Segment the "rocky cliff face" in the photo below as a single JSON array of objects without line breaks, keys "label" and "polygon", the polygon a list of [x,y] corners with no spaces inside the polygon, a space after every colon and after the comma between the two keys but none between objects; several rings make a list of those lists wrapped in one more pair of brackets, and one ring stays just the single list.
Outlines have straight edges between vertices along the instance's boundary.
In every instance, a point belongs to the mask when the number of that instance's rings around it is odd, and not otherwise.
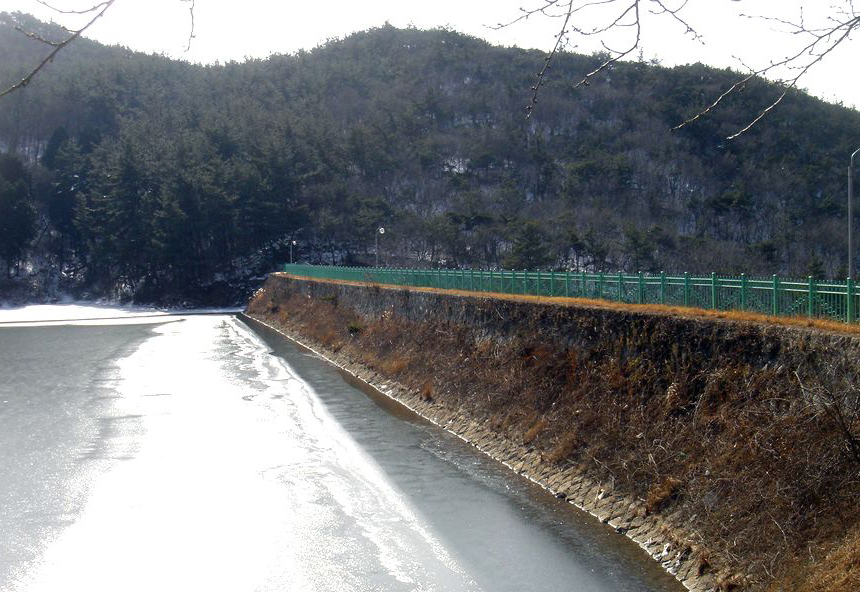
[{"label": "rocky cliff face", "polygon": [[460,434],[488,453],[606,521],[612,527],[636,540],[690,589],[860,590],[860,576],[847,568],[860,558],[855,530],[860,489],[860,410],[857,369],[860,338],[815,330],[508,299],[305,280],[277,274],[270,277],[248,306],[248,314],[315,348],[439,424]]}]

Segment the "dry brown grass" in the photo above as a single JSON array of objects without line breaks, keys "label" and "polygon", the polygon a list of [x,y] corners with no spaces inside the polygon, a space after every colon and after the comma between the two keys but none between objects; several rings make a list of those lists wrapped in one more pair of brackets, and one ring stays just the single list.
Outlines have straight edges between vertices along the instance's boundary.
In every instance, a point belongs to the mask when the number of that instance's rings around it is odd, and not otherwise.
[{"label": "dry brown grass", "polygon": [[835,544],[830,552],[823,556],[808,563],[800,561],[795,562],[791,571],[791,575],[782,582],[775,583],[769,587],[769,592],[782,592],[787,589],[796,592],[855,592],[860,591],[860,532],[854,531]]},{"label": "dry brown grass", "polygon": [[329,329],[318,334],[317,338],[322,344],[328,348],[333,347],[338,340],[338,335],[334,330]]},{"label": "dry brown grass", "polygon": [[569,431],[563,435],[555,445],[549,451],[546,457],[550,463],[559,463],[565,460],[573,457],[575,451],[581,448],[585,444],[575,431]]},{"label": "dry brown grass", "polygon": [[667,504],[677,493],[681,485],[681,481],[672,477],[665,477],[663,480],[653,485],[647,494],[645,506],[646,512],[650,514],[657,512]]},{"label": "dry brown grass", "polygon": [[429,379],[424,382],[419,391],[419,394],[422,399],[426,401],[433,401],[434,390],[433,379]]},{"label": "dry brown grass", "polygon": [[383,359],[378,363],[379,367],[383,374],[397,379],[409,365],[407,359],[396,357],[390,357],[392,358]]},{"label": "dry brown grass", "polygon": [[524,432],[523,437],[523,444],[527,445],[532,443],[543,429],[546,424],[546,418],[540,418],[535,422]]}]

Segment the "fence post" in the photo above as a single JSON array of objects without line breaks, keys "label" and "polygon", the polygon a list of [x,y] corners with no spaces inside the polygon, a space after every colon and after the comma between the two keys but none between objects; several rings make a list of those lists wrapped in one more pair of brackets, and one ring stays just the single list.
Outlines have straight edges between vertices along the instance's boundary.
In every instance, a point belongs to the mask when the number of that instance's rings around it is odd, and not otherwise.
[{"label": "fence post", "polygon": [[660,304],[665,305],[666,303],[666,276],[665,271],[661,271],[660,276]]},{"label": "fence post", "polygon": [[537,296],[541,296],[541,274],[540,270],[537,271],[536,288],[536,292]]},{"label": "fence post", "polygon": [[638,275],[637,298],[637,304],[644,304],[644,281],[643,272],[639,270]]},{"label": "fence post", "polygon": [[588,297],[587,289],[586,276],[586,272],[581,270],[581,286],[580,297],[584,298]]},{"label": "fence post", "polygon": [[684,272],[684,286],[683,303],[686,308],[690,305],[690,281],[689,272]]},{"label": "fence post", "polygon": [[570,297],[570,271],[568,270],[565,275],[565,297]]},{"label": "fence post", "polygon": [[853,279],[849,277],[847,280],[846,285],[847,306],[846,307],[846,319],[847,323],[852,323],[855,319],[854,302],[853,298],[854,292],[854,283]]},{"label": "fence post", "polygon": [[622,272],[618,272],[618,300],[619,302],[623,302],[623,277]]},{"label": "fence post", "polygon": [[604,299],[604,275],[603,271],[598,271],[598,290],[597,299]]},{"label": "fence post", "polygon": [[779,303],[778,299],[779,283],[779,279],[777,274],[773,274],[772,285],[772,315],[776,317],[779,313]]},{"label": "fence post", "polygon": [[555,296],[555,274],[554,270],[550,270],[550,292],[549,294],[551,298]]},{"label": "fence post", "polygon": [[717,310],[717,278],[715,272],[711,272],[711,300],[712,310]]},{"label": "fence post", "polygon": [[808,278],[808,305],[807,309],[808,317],[811,318],[814,316],[814,296],[815,288],[813,276],[809,275]]},{"label": "fence post", "polygon": [[748,280],[746,275],[742,272],[741,277],[740,305],[742,311],[747,311],[747,294]]}]

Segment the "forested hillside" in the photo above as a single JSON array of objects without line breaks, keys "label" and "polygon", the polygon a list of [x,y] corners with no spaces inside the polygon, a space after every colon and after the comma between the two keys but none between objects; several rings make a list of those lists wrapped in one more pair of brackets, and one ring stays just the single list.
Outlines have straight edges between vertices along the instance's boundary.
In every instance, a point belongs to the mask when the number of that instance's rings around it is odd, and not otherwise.
[{"label": "forested hillside", "polygon": [[[390,264],[701,272],[844,276],[846,159],[860,139],[860,113],[799,94],[791,96],[760,124],[734,142],[723,139],[753,118],[778,92],[772,85],[755,80],[707,117],[678,131],[670,131],[735,80],[733,72],[696,65],[674,68],[645,63],[620,64],[586,88],[572,90],[572,81],[599,61],[599,56],[560,55],[531,119],[524,116],[541,53],[497,46],[447,30],[400,30],[387,25],[298,54],[212,66],[198,66],[80,40],[63,53],[27,87],[0,100],[0,229],[0,256],[11,272],[38,251],[66,276],[97,291],[154,300],[268,268],[288,257],[288,241],[297,240],[296,259],[329,263],[372,262],[376,227],[387,228],[380,245],[382,261]],[[0,84],[7,86],[35,64],[47,49],[13,29],[12,21],[28,16],[0,14]],[[46,36],[59,34],[51,26],[27,22]]]}]

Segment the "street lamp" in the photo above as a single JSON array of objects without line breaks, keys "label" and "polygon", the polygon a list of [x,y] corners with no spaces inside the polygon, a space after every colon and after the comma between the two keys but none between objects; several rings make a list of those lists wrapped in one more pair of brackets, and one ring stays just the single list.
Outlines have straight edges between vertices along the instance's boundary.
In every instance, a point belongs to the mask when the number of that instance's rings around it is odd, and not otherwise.
[{"label": "street lamp", "polygon": [[384,227],[379,227],[377,232],[375,235],[375,267],[379,267],[379,236],[385,233]]},{"label": "street lamp", "polygon": [[860,147],[851,154],[849,167],[848,186],[848,277],[853,279],[853,241],[852,237],[853,217],[853,200],[854,170],[854,160],[856,155],[860,152]]},{"label": "street lamp", "polygon": [[295,240],[291,240],[290,243],[290,264],[293,264],[293,246],[297,245],[297,241]]}]

